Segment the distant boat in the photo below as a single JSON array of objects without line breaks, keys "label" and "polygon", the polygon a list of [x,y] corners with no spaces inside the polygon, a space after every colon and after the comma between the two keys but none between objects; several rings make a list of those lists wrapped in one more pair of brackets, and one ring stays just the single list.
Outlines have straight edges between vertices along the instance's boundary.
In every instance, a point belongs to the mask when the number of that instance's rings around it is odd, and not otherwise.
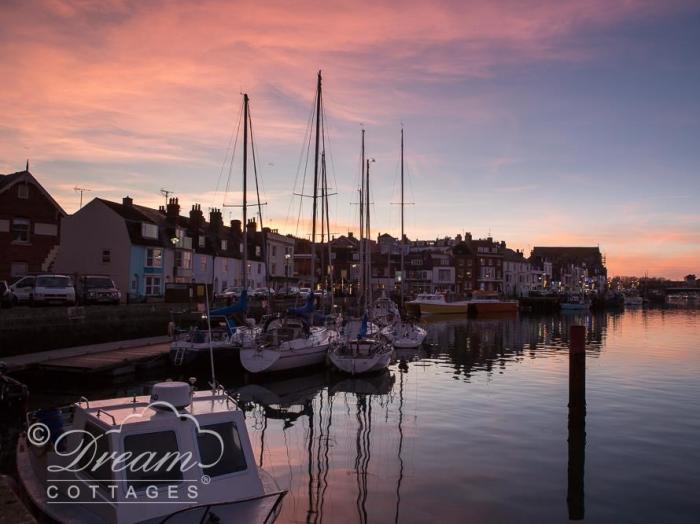
[{"label": "distant boat", "polygon": [[639,307],[643,305],[643,298],[636,294],[626,294],[624,297],[624,305],[627,307]]},{"label": "distant boat", "polygon": [[560,301],[560,308],[563,310],[586,310],[590,309],[590,304],[585,297],[578,293],[570,293],[565,296],[563,300]]},{"label": "distant boat", "polygon": [[398,307],[394,301],[384,295],[382,295],[375,300],[370,310],[370,317],[372,321],[380,326],[386,326],[393,323],[395,321],[400,318],[400,313]]},{"label": "distant boat", "polygon": [[475,316],[493,314],[514,314],[518,312],[519,304],[518,300],[505,300],[501,298],[497,292],[474,291],[471,299],[469,302],[469,314]]},{"label": "distant boat", "polygon": [[460,314],[464,315],[468,314],[470,301],[460,301],[448,302],[443,294],[437,293],[422,293],[417,295],[415,299],[406,303],[406,307],[407,311],[412,312],[418,315],[445,314]]}]

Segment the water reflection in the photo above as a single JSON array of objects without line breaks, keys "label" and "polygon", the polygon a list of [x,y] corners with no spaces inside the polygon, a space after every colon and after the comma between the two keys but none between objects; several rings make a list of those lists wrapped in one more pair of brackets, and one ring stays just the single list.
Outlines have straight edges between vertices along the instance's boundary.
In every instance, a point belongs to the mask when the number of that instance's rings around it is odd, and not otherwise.
[{"label": "water reflection", "polygon": [[[695,439],[700,430],[700,413],[692,408],[700,397],[699,313],[692,311],[639,310],[616,314],[572,314],[557,316],[523,316],[505,319],[435,319],[427,322],[428,344],[420,350],[400,352],[387,372],[369,377],[352,378],[323,369],[290,375],[252,379],[232,370],[217,370],[217,376],[236,393],[244,410],[256,458],[288,492],[279,522],[496,522],[519,521],[554,522],[584,519],[589,522],[632,522],[641,514],[650,520],[693,522],[700,450]],[[570,326],[586,326],[585,368],[578,374],[568,353]],[[120,387],[120,394],[143,393],[149,386],[139,383]],[[112,394],[107,391],[75,391],[93,398]],[[44,404],[50,395],[39,395]]]}]

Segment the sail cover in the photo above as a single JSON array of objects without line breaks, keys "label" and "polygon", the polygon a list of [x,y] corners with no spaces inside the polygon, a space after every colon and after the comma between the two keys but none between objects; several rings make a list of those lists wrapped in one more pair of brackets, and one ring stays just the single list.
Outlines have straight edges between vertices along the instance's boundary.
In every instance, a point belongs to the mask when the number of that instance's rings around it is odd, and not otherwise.
[{"label": "sail cover", "polygon": [[210,311],[210,315],[220,315],[225,316],[230,315],[236,313],[243,312],[247,311],[248,307],[248,299],[247,290],[244,289],[242,292],[240,297],[237,302],[229,306],[224,307],[215,309]]}]

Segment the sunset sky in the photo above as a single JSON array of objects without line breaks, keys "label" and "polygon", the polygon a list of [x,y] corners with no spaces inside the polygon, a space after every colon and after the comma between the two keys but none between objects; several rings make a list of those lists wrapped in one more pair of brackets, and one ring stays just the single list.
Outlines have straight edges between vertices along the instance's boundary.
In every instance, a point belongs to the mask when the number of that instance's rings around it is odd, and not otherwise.
[{"label": "sunset sky", "polygon": [[[368,155],[377,159],[373,167],[373,232],[398,234],[398,179],[400,127],[405,127],[408,183],[407,233],[410,238],[431,238],[470,231],[475,237],[491,236],[525,251],[535,245],[600,245],[612,275],[645,273],[674,278],[700,271],[700,3],[691,1],[466,1],[234,2],[2,0],[0,8],[0,173],[20,171],[29,157],[31,171],[70,213],[79,207],[74,185],[90,188],[86,201],[96,196],[116,200],[129,193],[137,204],[162,205],[161,187],[175,191],[186,214],[192,203],[221,207],[229,168],[225,163],[229,142],[238,122],[242,92],[249,93],[263,192],[266,225],[304,236],[310,213],[305,210],[297,228],[298,199],[292,200],[304,173],[296,174],[319,69],[323,70],[331,181],[333,233],[342,233],[355,226],[361,125],[366,128]],[[236,156],[226,203],[236,203],[240,197],[240,159]]]}]

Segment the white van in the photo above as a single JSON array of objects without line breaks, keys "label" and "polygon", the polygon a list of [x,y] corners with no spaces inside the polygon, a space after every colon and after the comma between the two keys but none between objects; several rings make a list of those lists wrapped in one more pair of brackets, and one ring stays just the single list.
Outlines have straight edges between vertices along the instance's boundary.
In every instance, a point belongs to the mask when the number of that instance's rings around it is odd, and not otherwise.
[{"label": "white van", "polygon": [[47,304],[57,304],[74,305],[76,301],[75,289],[71,278],[64,275],[45,274],[41,275],[37,275],[34,284],[30,301],[32,305]]}]

